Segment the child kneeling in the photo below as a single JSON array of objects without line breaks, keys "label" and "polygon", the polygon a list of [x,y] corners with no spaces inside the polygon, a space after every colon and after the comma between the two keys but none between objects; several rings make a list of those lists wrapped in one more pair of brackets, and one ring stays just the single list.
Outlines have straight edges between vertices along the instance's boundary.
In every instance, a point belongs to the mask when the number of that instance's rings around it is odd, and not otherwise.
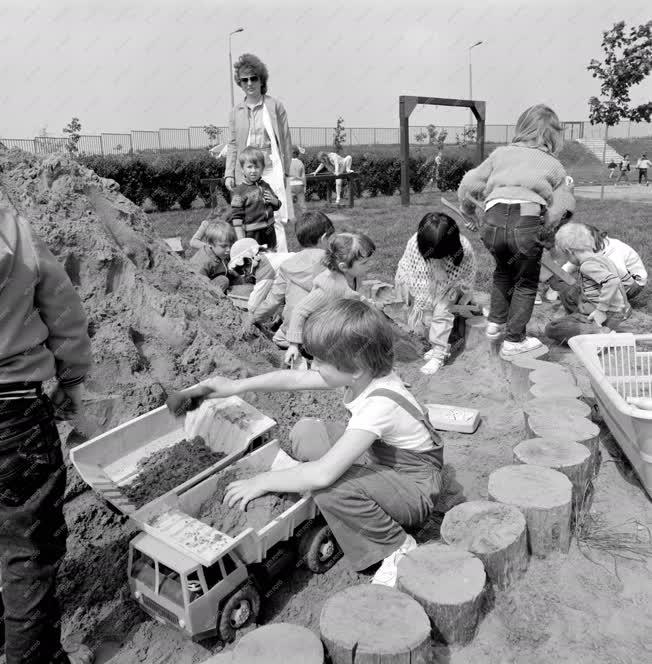
[{"label": "child kneeling", "polygon": [[[366,303],[351,299],[338,299],[311,315],[304,326],[304,342],[308,352],[319,360],[318,371],[276,371],[241,380],[209,379],[181,393],[188,397],[224,397],[254,391],[278,391],[342,389],[344,405],[352,415],[347,425],[315,419],[300,419],[290,434],[293,456],[303,462],[290,469],[265,472],[250,479],[233,482],[227,487],[224,502],[245,509],[248,502],[266,493],[311,493],[352,567],[359,572],[381,561],[372,582],[391,586],[395,584],[397,563],[406,552],[416,547],[416,542],[402,527],[417,527],[429,517],[441,487],[440,475],[443,462],[443,446],[425,411],[393,370],[393,332],[382,314]],[[365,464],[357,462],[365,454]]]},{"label": "child kneeling", "polygon": [[[570,222],[559,228],[555,237],[556,248],[568,257],[568,260],[578,267],[580,291],[577,303],[567,316],[552,321],[546,326],[545,335],[562,344],[567,342],[572,336],[616,330],[631,312],[626,293],[617,269],[611,260],[596,250],[595,240],[589,228],[585,224]],[[569,304],[565,302],[565,306],[570,309]]]},{"label": "child kneeling", "polygon": [[206,277],[224,294],[237,279],[237,275],[229,268],[229,255],[232,247],[236,240],[236,235],[232,226],[224,221],[214,221],[207,224],[202,231],[202,241],[198,250],[190,259],[190,267],[195,273]]}]

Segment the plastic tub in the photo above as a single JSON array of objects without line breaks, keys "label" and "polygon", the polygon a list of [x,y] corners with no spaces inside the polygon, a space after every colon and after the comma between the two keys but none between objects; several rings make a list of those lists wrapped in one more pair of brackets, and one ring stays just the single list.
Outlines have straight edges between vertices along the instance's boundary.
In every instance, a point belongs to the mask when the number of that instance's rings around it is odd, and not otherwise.
[{"label": "plastic tub", "polygon": [[629,397],[652,398],[652,334],[636,335],[629,333],[613,333],[609,334],[581,335],[569,339],[569,345],[587,370],[602,415],[611,432],[632,465],[648,495],[652,498],[652,410],[644,410],[626,402]]}]

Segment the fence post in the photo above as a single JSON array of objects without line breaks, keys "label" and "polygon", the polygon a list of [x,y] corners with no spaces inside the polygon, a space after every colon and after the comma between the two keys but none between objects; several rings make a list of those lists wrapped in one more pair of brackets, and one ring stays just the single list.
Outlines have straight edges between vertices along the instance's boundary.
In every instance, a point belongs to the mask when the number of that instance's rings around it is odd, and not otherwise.
[{"label": "fence post", "polygon": [[375,145],[377,144],[376,129],[374,126],[373,133],[373,144]]},{"label": "fence post", "polygon": [[190,150],[192,149],[191,145],[191,141],[190,128],[187,128],[188,145],[188,149]]},{"label": "fence post", "polygon": [[324,141],[323,145],[326,146],[328,145],[327,138],[327,128],[324,128]]},{"label": "fence post", "polygon": [[302,138],[301,129],[299,126],[298,131],[298,145],[303,147]]},{"label": "fence post", "polygon": [[104,156],[103,141],[101,133],[99,137],[100,141],[100,145],[101,151],[102,156]]},{"label": "fence post", "polygon": [[507,144],[509,143],[508,136],[509,125],[505,125],[505,144]]},{"label": "fence post", "polygon": [[157,130],[157,136],[158,140],[159,152],[163,151],[162,150],[161,143],[160,130]]},{"label": "fence post", "polygon": [[130,154],[132,154],[134,153],[133,146],[132,134],[130,131],[129,138],[130,150]]}]

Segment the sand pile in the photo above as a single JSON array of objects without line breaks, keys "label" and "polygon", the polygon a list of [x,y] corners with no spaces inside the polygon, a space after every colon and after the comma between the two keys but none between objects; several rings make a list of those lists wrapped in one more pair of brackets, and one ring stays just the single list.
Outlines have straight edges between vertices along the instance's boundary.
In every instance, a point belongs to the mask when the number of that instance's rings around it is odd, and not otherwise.
[{"label": "sand pile", "polygon": [[[242,317],[227,298],[221,297],[189,270],[187,262],[175,255],[159,237],[144,211],[120,194],[116,182],[101,178],[62,153],[40,158],[16,150],[0,152],[0,205],[15,207],[30,223],[61,262],[81,295],[89,320],[94,362],[86,387],[92,394],[85,408],[100,433],[163,404],[166,390],[180,389],[212,374],[238,378],[278,368],[282,353],[262,334],[245,342],[240,340]],[[68,618],[74,611],[84,619],[65,621],[65,631],[93,634],[113,613],[125,615],[119,608],[126,596],[126,556],[128,539],[123,518],[111,515],[70,468],[68,485],[69,554],[61,568],[63,607]],[[343,408],[336,393],[243,395],[255,406],[279,422],[277,437],[285,443],[288,429],[302,416],[343,418]],[[84,531],[77,533],[77,500],[92,504],[93,514],[106,514],[106,522],[83,519]],[[84,439],[64,426],[59,428],[68,446]],[[97,575],[91,571],[99,559],[109,584],[97,585]],[[100,539],[88,549],[95,526]],[[140,621],[147,617],[136,611]]]}]

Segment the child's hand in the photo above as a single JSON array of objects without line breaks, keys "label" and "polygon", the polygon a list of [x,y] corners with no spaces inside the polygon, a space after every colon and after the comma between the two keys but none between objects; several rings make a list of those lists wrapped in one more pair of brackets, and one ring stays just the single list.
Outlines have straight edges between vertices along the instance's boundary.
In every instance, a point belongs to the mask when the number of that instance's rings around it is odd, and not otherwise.
[{"label": "child's hand", "polygon": [[240,510],[245,511],[247,504],[251,501],[267,493],[264,481],[264,473],[249,479],[234,481],[227,486],[223,502],[226,505],[231,508],[239,506]]},{"label": "child's hand", "polygon": [[166,405],[169,411],[176,417],[182,417],[188,412],[197,409],[203,401],[203,397],[199,396],[191,396],[178,392],[171,392],[166,401]]},{"label": "child's hand", "polygon": [[290,345],[286,351],[284,359],[284,363],[289,366],[291,366],[295,363],[299,361],[301,356],[298,345],[294,344],[290,344]]},{"label": "child's hand", "polygon": [[223,377],[218,377],[202,381],[201,385],[207,393],[205,398],[226,398],[235,395],[239,393],[238,386],[238,381]]},{"label": "child's hand", "polygon": [[607,318],[606,313],[597,309],[593,310],[587,317],[599,326],[599,328],[603,326]]},{"label": "child's hand", "polygon": [[272,204],[276,202],[276,198],[270,191],[266,190],[263,193],[263,199],[265,203]]},{"label": "child's hand", "polygon": [[250,316],[248,316],[244,321],[240,333],[242,339],[250,339],[255,336],[256,328],[254,323]]}]

